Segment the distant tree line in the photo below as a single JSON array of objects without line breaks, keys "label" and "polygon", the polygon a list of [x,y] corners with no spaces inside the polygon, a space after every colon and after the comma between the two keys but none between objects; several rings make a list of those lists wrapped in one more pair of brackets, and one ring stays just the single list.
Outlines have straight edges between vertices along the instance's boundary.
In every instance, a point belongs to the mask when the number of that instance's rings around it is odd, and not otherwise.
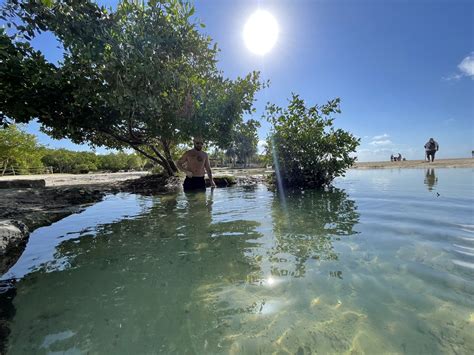
[{"label": "distant tree line", "polygon": [[82,152],[72,151],[65,149],[51,149],[38,144],[36,137],[23,131],[15,125],[10,125],[5,128],[0,129],[0,175],[10,174],[14,171],[17,174],[25,174],[46,172],[63,173],[85,173],[99,171],[108,171],[112,172],[151,169],[155,166],[151,161],[135,153],[129,154],[123,152],[111,153],[103,155],[97,154],[93,152]]}]

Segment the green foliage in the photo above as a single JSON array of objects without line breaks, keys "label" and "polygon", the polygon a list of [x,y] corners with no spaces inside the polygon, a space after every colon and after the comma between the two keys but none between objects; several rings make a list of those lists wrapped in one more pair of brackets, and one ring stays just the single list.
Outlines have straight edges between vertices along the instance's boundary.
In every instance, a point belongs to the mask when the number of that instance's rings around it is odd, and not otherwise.
[{"label": "green foliage", "polygon": [[30,169],[40,168],[43,166],[41,160],[41,147],[37,142],[36,137],[21,130],[16,125],[10,125],[5,128],[0,128],[0,174],[3,175],[9,169],[14,168],[18,173],[27,174]]},{"label": "green foliage", "polygon": [[[172,155],[172,148],[198,134],[222,147],[227,146],[234,126],[242,121],[242,114],[251,112],[255,93],[261,85],[257,71],[235,80],[225,79],[216,66],[217,45],[197,30],[199,23],[192,23],[190,19],[195,10],[188,2],[173,0],[163,1],[149,0],[147,4],[134,1],[122,1],[115,11],[109,11],[89,0],[78,1],[70,0],[45,2],[30,0],[7,0],[2,18],[13,24],[17,32],[16,38],[0,32],[2,64],[0,72],[0,88],[7,85],[8,96],[1,103],[0,123],[8,117],[18,122],[27,122],[37,117],[45,132],[56,138],[68,138],[77,143],[87,142],[93,145],[120,149],[130,147],[162,166],[169,175],[177,171]],[[28,43],[39,31],[49,31],[55,35],[65,50],[62,62],[57,66],[47,63],[39,52],[32,50]]]},{"label": "green foliage", "polygon": [[231,146],[227,149],[226,154],[231,160],[237,160],[244,163],[244,167],[249,163],[251,158],[255,156],[257,152],[258,138],[257,130],[260,126],[260,123],[255,120],[251,119],[246,122],[238,124],[234,130],[232,134],[232,141]]},{"label": "green foliage", "polygon": [[127,154],[123,152],[111,153],[104,155],[100,155],[90,152],[76,152],[63,149],[44,149],[43,155],[41,159],[44,165],[52,168],[55,173],[87,173],[100,170],[105,171],[116,172],[122,170],[143,170],[147,160],[136,154]]},{"label": "green foliage", "polygon": [[86,173],[96,171],[98,170],[99,160],[98,156],[94,153],[90,152],[77,152],[64,149],[45,149],[41,159],[44,165],[52,169],[56,173]]},{"label": "green foliage", "polygon": [[272,125],[272,131],[267,140],[268,149],[273,155],[275,168],[279,171],[283,185],[290,187],[303,187],[316,188],[330,185],[334,178],[343,175],[346,169],[352,165],[356,159],[349,154],[355,152],[360,140],[344,130],[334,128],[332,114],[340,113],[339,99],[335,99],[322,106],[317,105],[307,108],[304,101],[297,95],[293,94],[288,106],[284,109],[272,104],[267,104],[265,116]]},{"label": "green foliage", "polygon": [[123,152],[119,152],[117,153],[112,153],[105,155],[99,156],[100,164],[100,169],[103,170],[115,172],[122,170],[142,170],[146,163],[146,159],[136,154],[127,154]]}]

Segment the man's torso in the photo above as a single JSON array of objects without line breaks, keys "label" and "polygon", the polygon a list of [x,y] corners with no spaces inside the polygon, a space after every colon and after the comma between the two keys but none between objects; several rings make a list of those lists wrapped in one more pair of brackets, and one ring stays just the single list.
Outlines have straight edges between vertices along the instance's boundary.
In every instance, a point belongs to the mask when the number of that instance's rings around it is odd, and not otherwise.
[{"label": "man's torso", "polygon": [[205,163],[207,156],[208,155],[204,152],[193,149],[187,152],[186,163],[187,169],[191,171],[194,174],[192,175],[197,177],[204,176],[205,172]]}]

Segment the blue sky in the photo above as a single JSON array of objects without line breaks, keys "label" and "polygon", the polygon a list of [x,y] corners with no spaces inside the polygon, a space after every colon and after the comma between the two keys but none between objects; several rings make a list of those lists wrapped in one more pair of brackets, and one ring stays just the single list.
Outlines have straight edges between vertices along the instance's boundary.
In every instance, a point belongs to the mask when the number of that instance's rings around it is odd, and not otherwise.
[{"label": "blue sky", "polygon": [[[360,161],[387,160],[391,153],[400,153],[408,159],[423,159],[424,153],[423,144],[432,136],[440,143],[439,158],[470,157],[474,143],[474,2],[466,0],[407,0],[361,1],[325,0],[321,1],[299,0],[250,1],[212,0],[196,0],[196,17],[206,24],[204,31],[216,41],[221,49],[219,65],[226,76],[233,78],[253,70],[260,70],[264,79],[270,79],[270,87],[258,93],[255,118],[260,118],[267,100],[284,107],[291,92],[299,93],[309,104],[321,104],[335,97],[341,97],[342,114],[335,121],[336,126],[350,131],[361,139],[358,155]],[[273,14],[279,25],[280,33],[275,47],[263,57],[251,53],[244,44],[242,32],[246,19],[260,7]],[[52,37],[43,37],[34,42],[50,60],[57,61],[61,54]],[[66,141],[54,141],[40,134],[40,142],[50,146],[84,150]],[[258,134],[264,141],[270,126],[264,120]],[[27,131],[38,133],[38,125],[30,124]],[[116,1],[99,1],[100,4],[115,6]]]}]

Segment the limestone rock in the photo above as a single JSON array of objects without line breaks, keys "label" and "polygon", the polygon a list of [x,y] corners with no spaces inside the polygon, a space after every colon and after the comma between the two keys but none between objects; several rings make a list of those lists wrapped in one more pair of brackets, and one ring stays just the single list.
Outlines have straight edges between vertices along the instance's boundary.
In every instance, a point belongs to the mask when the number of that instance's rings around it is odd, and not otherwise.
[{"label": "limestone rock", "polygon": [[28,228],[24,223],[14,220],[0,220],[0,275],[4,272],[16,262],[25,246],[28,240],[29,234]]}]

